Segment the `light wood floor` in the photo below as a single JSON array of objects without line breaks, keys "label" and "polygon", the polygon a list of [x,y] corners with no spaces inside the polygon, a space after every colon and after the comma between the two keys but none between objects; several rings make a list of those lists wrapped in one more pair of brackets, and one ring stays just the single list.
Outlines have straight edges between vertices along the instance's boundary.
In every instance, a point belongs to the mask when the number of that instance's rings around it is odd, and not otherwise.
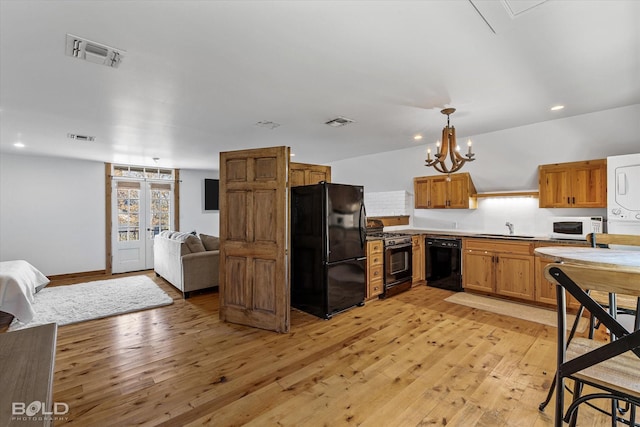
[{"label": "light wood floor", "polygon": [[[502,316],[443,301],[451,292],[422,286],[386,300],[375,300],[325,321],[293,309],[290,334],[281,335],[218,321],[218,293],[209,291],[184,300],[176,290],[152,273],[147,274],[175,299],[171,306],[59,327],[54,382],[54,401],[67,403],[71,411],[55,425],[103,425],[230,426],[237,425],[270,426],[433,426],[552,426],[553,403],[542,413],[537,409],[551,383],[555,361],[555,328]],[[606,419],[587,408],[580,411],[579,426],[608,425]]]}]

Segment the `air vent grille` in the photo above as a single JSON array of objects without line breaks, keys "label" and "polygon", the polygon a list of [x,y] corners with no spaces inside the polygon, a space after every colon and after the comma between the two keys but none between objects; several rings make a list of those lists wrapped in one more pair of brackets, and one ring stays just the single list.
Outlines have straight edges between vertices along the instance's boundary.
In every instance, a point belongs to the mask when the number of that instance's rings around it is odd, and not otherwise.
[{"label": "air vent grille", "polygon": [[256,123],[255,126],[266,128],[272,130],[281,125],[277,123],[270,121],[260,121]]},{"label": "air vent grille", "polygon": [[67,137],[70,139],[85,142],[91,142],[95,141],[95,137],[93,136],[81,135],[69,133],[68,132]]},{"label": "air vent grille", "polygon": [[344,126],[348,124],[356,122],[354,120],[343,117],[338,117],[336,118],[331,120],[324,123],[326,124],[333,127],[339,127]]},{"label": "air vent grille", "polygon": [[71,34],[66,34],[66,55],[98,64],[114,68],[118,68],[124,56],[125,51],[99,43],[88,40]]}]

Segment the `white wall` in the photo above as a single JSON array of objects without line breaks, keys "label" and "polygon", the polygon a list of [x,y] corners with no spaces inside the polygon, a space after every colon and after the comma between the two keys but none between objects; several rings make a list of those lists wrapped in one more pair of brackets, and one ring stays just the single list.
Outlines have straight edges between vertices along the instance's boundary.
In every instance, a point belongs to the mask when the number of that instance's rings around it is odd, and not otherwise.
[{"label": "white wall", "polygon": [[[534,124],[475,136],[471,136],[477,160],[464,166],[462,171],[470,173],[478,192],[489,192],[513,190],[538,190],[537,165],[601,158],[614,155],[640,152],[640,103],[636,105]],[[595,215],[605,215],[606,209],[537,209],[537,199],[501,198],[480,201],[477,210],[414,210],[411,220],[411,225],[418,228],[457,229],[491,232],[506,232],[505,222],[510,221],[516,225],[516,232],[530,234],[545,234],[547,219],[554,216]],[[367,193],[406,191],[413,195],[413,177],[439,174],[432,168],[425,167],[426,143],[422,142],[413,148],[343,160],[332,163],[332,181],[340,183],[365,185],[365,198]],[[464,121],[453,122],[459,134],[464,134]],[[404,208],[398,204],[397,210]]]},{"label": "white wall", "polygon": [[194,170],[180,169],[180,230],[188,232],[196,230],[199,233],[219,236],[219,211],[204,211],[204,179],[219,179],[219,171],[215,170]]},{"label": "white wall", "polygon": [[[2,153],[0,157],[0,261],[20,259],[27,260],[46,275],[70,274],[105,269],[105,192],[104,163],[89,161]],[[204,178],[218,178],[218,171],[181,170],[180,201],[180,229],[219,236],[219,212],[205,212],[203,206]]]},{"label": "white wall", "polygon": [[[537,165],[601,158],[613,155],[636,153],[640,151],[640,103],[631,106],[534,124],[470,137],[473,141],[477,160],[464,166],[462,171],[470,173],[478,192],[490,192],[506,190],[526,190],[537,189]],[[432,168],[424,167],[427,143],[423,140],[412,148],[347,159],[331,163],[332,182],[365,185],[365,191],[379,192],[403,190],[413,193],[413,177],[439,174]],[[464,120],[452,121],[459,135],[464,135]],[[459,137],[460,142],[466,141],[466,137]]]},{"label": "white wall", "polygon": [[97,162],[7,154],[3,152],[0,158],[0,261],[20,259],[27,260],[46,275],[64,274],[105,269],[105,197],[104,164]]}]

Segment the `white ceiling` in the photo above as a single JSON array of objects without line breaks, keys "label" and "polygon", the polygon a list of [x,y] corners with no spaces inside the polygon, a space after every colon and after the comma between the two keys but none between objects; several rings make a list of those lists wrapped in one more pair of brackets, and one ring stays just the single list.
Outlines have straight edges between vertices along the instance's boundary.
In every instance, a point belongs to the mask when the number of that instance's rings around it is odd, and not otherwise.
[{"label": "white ceiling", "polygon": [[[640,1],[571,1],[567,0],[531,1],[397,1],[22,1],[0,0],[0,150],[152,166],[156,157],[160,166],[217,170],[219,151],[278,145],[291,145],[296,161],[318,163],[415,146],[414,134],[424,134],[423,144],[437,140],[446,120],[439,110],[450,105],[458,110],[450,119],[460,138],[560,118],[640,103]],[[114,69],[65,56],[65,36],[69,33],[127,51],[119,68]],[[356,121],[338,129],[323,124],[340,115]],[[67,139],[68,133],[96,136],[95,142],[80,142]],[[254,125],[261,120],[281,124],[273,130]],[[549,111],[554,104],[567,105],[561,112]],[[19,150],[12,145],[19,140],[26,146]]]}]

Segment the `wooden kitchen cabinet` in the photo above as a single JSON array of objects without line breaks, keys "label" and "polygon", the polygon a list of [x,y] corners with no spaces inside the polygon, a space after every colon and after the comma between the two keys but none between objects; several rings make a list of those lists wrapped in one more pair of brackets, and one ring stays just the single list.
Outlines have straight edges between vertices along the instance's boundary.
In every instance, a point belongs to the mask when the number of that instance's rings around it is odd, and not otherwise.
[{"label": "wooden kitchen cabinet", "polygon": [[383,241],[381,240],[369,240],[367,243],[367,284],[366,299],[371,299],[379,296],[383,291],[384,266]]},{"label": "wooden kitchen cabinet", "polygon": [[539,208],[597,208],[606,207],[606,186],[607,182],[606,159],[544,165],[539,165]]},{"label": "wooden kitchen cabinet", "polygon": [[414,178],[415,209],[474,209],[477,207],[476,190],[472,180],[468,172],[448,175],[440,175]]},{"label": "wooden kitchen cabinet", "polygon": [[331,166],[311,164],[290,162],[289,167],[289,177],[290,187],[306,185],[316,184],[322,181],[331,182]]},{"label": "wooden kitchen cabinet", "polygon": [[464,288],[484,292],[533,301],[535,280],[534,267],[533,244],[529,242],[513,241],[500,241],[484,239],[464,239],[463,274]]},{"label": "wooden kitchen cabinet", "polygon": [[425,279],[425,240],[424,235],[413,235],[412,238],[412,286],[416,286],[424,283]]},{"label": "wooden kitchen cabinet", "polygon": [[[556,285],[548,280],[546,278],[544,274],[545,267],[550,263],[554,263],[554,259],[537,256],[535,258],[535,301],[556,306],[557,302],[556,295]],[[588,247],[588,244],[571,244],[552,243],[548,244],[537,244],[536,247],[555,246],[563,246]],[[567,292],[567,307],[578,309],[581,304]]]}]

